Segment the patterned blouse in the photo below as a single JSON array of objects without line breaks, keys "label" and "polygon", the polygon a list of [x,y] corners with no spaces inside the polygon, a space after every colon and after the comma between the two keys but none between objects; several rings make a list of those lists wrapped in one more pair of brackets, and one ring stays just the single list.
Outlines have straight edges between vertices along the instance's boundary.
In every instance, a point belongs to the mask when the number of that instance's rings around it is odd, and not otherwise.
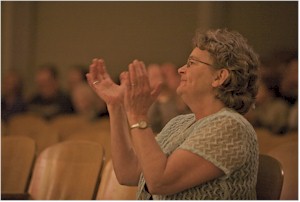
[{"label": "patterned blouse", "polygon": [[[225,173],[223,176],[175,194],[169,195],[152,195],[153,200],[247,200],[256,200],[256,183],[258,167],[258,154],[259,154],[256,134],[250,123],[241,115],[233,110],[224,108],[216,113],[196,121],[194,114],[181,115],[174,118],[164,127],[160,134],[156,137],[157,141],[164,153],[168,156],[177,149],[182,149],[187,150],[200,156],[211,162]],[[137,199],[142,200],[149,200],[151,196],[147,191],[143,174],[141,175],[138,187]]]}]

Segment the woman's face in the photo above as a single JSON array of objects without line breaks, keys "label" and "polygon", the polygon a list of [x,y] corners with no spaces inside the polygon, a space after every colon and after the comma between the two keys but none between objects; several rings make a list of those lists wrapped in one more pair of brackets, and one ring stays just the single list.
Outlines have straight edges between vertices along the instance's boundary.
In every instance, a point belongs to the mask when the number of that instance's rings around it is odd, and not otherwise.
[{"label": "woman's face", "polygon": [[212,84],[214,80],[216,74],[216,70],[212,66],[213,60],[208,51],[202,50],[198,48],[194,48],[189,57],[187,64],[180,68],[178,71],[181,77],[180,84],[177,89],[177,93],[185,100],[185,98],[190,99],[200,99],[207,95],[213,95],[213,88]]}]

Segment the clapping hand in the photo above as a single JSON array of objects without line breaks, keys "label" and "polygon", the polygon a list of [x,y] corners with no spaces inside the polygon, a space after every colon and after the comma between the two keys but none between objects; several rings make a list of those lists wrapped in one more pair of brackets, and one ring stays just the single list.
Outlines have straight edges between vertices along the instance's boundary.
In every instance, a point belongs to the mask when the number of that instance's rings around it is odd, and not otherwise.
[{"label": "clapping hand", "polygon": [[129,116],[133,116],[146,115],[149,108],[155,100],[160,92],[160,84],[158,84],[152,88],[150,84],[146,68],[142,61],[134,60],[129,66],[129,71],[121,73],[120,78],[121,84],[117,85],[111,78],[107,72],[104,60],[100,59],[94,59],[90,67],[90,72],[86,75],[89,84],[101,99],[105,101],[107,105],[112,105],[119,104],[124,105],[126,111]]},{"label": "clapping hand", "polygon": [[132,117],[134,118],[147,116],[147,113],[150,107],[156,99],[160,92],[160,83],[153,87],[150,86],[148,75],[145,65],[142,61],[134,60],[129,66],[129,75],[126,76],[124,81],[126,84],[125,98],[124,103],[128,118]]},{"label": "clapping hand", "polygon": [[101,99],[105,101],[107,105],[119,104],[123,104],[125,88],[124,82],[122,82],[125,78],[127,73],[122,73],[120,77],[121,81],[121,85],[117,85],[111,78],[109,74],[107,73],[106,68],[104,61],[105,60],[99,59],[94,59],[91,65],[90,66],[89,73],[86,75],[87,77],[88,82],[91,87]]}]

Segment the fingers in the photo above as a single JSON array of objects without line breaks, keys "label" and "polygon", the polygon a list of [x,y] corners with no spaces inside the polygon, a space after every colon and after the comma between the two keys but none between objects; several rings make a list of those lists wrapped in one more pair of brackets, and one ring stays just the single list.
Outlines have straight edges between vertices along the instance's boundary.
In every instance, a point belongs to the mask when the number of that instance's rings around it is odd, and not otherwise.
[{"label": "fingers", "polygon": [[123,87],[125,85],[128,86],[130,85],[129,76],[129,72],[125,71],[127,72],[122,72],[120,75],[120,82]]},{"label": "fingers", "polygon": [[[133,62],[129,64],[129,71],[127,72],[122,73],[120,76],[121,83],[125,84],[131,88],[135,88],[137,86],[142,87],[150,85],[148,79],[147,75],[147,71],[145,65],[142,61],[136,60],[133,61]],[[89,73],[86,75],[89,85],[95,88],[97,84],[110,77],[106,70],[106,68],[104,60],[95,58],[96,59],[93,59],[89,69]]]},{"label": "fingers", "polygon": [[129,65],[129,71],[130,83],[131,87],[138,86],[144,86],[146,85],[148,81],[147,76],[147,71],[145,65],[142,61],[135,60],[130,64]]},{"label": "fingers", "polygon": [[91,87],[93,88],[94,86],[93,87],[93,82],[97,80],[96,74],[97,76],[96,67],[95,69],[96,65],[96,60],[98,59],[94,59],[93,58],[92,63],[89,67],[89,73],[86,74],[86,76],[88,83],[90,86]]},{"label": "fingers", "polygon": [[89,72],[86,76],[89,84],[90,86],[95,87],[95,85],[105,79],[110,77],[106,70],[105,64],[103,59],[98,59],[96,58],[92,60],[92,64],[89,67]]},{"label": "fingers", "polygon": [[92,62],[92,63],[89,68],[89,75],[90,75],[89,77],[91,81],[93,81],[97,80],[97,74],[98,74],[96,66],[97,66],[97,59],[93,59]]},{"label": "fingers", "polygon": [[106,70],[105,63],[103,59],[99,59],[98,58],[96,67],[98,72],[97,79],[102,80],[108,77],[109,76]]},{"label": "fingers", "polygon": [[136,68],[134,64],[134,62],[130,64],[129,65],[129,81],[131,82],[128,84],[132,86],[130,87],[135,87],[133,86],[137,85],[137,79]]},{"label": "fingers", "polygon": [[88,84],[92,87],[93,87],[93,82],[92,79],[93,81],[91,73],[87,73],[86,76]]}]

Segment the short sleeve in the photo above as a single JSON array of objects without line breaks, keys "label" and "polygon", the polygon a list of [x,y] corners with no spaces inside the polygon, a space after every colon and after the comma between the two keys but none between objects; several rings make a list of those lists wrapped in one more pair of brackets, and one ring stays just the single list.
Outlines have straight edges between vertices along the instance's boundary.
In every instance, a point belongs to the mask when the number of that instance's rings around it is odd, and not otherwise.
[{"label": "short sleeve", "polygon": [[247,154],[246,145],[247,145],[246,140],[247,135],[243,135],[246,133],[244,125],[235,119],[229,116],[218,116],[213,119],[199,125],[195,127],[193,133],[180,145],[178,149],[182,149],[187,150],[194,153],[211,162],[216,166],[222,170],[227,175],[231,173],[240,167],[245,163]]}]

